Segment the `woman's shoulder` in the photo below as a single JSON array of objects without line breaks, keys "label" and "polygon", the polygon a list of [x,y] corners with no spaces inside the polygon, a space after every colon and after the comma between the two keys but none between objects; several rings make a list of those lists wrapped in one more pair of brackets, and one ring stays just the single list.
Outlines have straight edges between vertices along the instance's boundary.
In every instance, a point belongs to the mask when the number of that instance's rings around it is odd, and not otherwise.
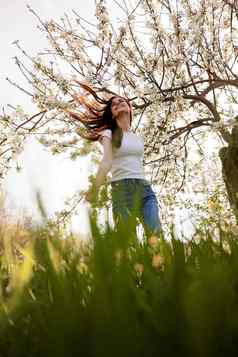
[{"label": "woman's shoulder", "polygon": [[142,135],[140,133],[131,131],[130,133],[134,134],[134,136],[135,136],[143,141],[144,140]]},{"label": "woman's shoulder", "polygon": [[101,136],[106,136],[110,138],[112,137],[112,133],[111,129],[104,129],[100,131],[99,134]]},{"label": "woman's shoulder", "polygon": [[98,140],[100,143],[101,145],[102,143],[102,138],[104,137],[108,137],[111,141],[112,139],[112,133],[111,129],[105,129],[101,130],[99,133],[98,131],[99,136]]}]

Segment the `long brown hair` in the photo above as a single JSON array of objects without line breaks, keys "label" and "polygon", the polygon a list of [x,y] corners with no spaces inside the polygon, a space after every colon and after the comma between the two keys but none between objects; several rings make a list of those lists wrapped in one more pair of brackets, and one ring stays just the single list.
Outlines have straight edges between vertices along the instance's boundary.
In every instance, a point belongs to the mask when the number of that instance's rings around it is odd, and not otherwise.
[{"label": "long brown hair", "polygon": [[[77,112],[77,113],[69,111],[70,116],[84,125],[84,133],[82,130],[77,133],[84,138],[91,141],[96,141],[99,139],[101,130],[110,129],[112,132],[112,146],[115,148],[120,148],[123,134],[122,128],[118,127],[116,119],[112,115],[111,107],[112,101],[115,97],[122,97],[119,95],[114,95],[109,98],[104,98],[99,96],[93,88],[86,84],[77,81],[77,82],[83,90],[83,94],[77,95],[73,97],[80,105],[81,112]],[[130,110],[130,127],[132,120],[132,113]],[[128,99],[124,98],[130,107],[131,107]],[[94,98],[89,99],[89,94]]]}]

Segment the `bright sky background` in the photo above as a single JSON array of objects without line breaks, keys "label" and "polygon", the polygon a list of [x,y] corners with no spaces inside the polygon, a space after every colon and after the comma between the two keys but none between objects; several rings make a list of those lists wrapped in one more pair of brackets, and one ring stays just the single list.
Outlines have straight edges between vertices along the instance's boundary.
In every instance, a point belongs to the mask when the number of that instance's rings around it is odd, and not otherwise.
[{"label": "bright sky background", "polygon": [[[19,174],[15,169],[11,169],[4,182],[3,188],[6,193],[6,207],[13,213],[21,216],[24,212],[31,215],[35,218],[40,216],[37,210],[35,196],[36,190],[40,190],[45,207],[49,215],[63,208],[65,199],[72,194],[78,189],[82,189],[86,187],[88,182],[87,177],[91,174],[92,170],[89,163],[82,159],[73,162],[62,156],[53,156],[46,151],[41,145],[31,140],[26,146],[24,151],[20,156],[18,162],[22,169]],[[29,98],[8,83],[5,79],[7,76],[13,80],[20,83],[23,78],[14,63],[13,57],[19,54],[12,42],[16,40],[20,40],[21,45],[33,55],[39,50],[47,47],[47,42],[43,34],[36,28],[38,24],[36,19],[28,10],[26,6],[28,3],[38,13],[43,20],[58,19],[66,12],[70,15],[72,9],[77,10],[80,15],[87,19],[92,18],[95,11],[94,0],[71,0],[67,1],[61,0],[30,0],[27,2],[20,0],[8,0],[0,5],[1,18],[0,27],[1,50],[0,59],[0,81],[1,85],[0,100],[1,106],[5,106],[9,103],[14,105],[21,104],[26,110],[32,107]],[[81,214],[73,220],[72,230],[86,234],[89,232],[87,209],[87,205],[83,204],[80,206]]]}]

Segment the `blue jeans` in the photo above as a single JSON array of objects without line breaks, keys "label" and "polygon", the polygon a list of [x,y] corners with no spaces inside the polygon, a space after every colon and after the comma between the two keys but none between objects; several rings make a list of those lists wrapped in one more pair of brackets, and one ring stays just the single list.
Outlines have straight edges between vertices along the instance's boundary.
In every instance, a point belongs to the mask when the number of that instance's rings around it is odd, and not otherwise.
[{"label": "blue jeans", "polygon": [[144,228],[147,238],[153,234],[159,234],[161,231],[161,225],[159,217],[158,201],[155,194],[147,180],[140,179],[130,179],[124,179],[113,182],[111,182],[112,192],[112,203],[113,217],[116,227],[120,222],[126,224],[132,221],[132,229],[136,234],[136,217],[138,217]]}]

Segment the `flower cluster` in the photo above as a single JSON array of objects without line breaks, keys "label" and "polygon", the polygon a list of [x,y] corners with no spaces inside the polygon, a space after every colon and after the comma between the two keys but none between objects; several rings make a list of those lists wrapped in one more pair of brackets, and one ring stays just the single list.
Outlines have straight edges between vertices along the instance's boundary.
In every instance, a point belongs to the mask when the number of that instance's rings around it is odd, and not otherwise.
[{"label": "flower cluster", "polygon": [[22,151],[24,147],[25,140],[28,134],[23,130],[16,131],[16,128],[20,120],[25,120],[26,116],[22,108],[18,106],[12,113],[12,114],[0,116],[0,155],[1,159],[0,168],[0,180],[4,178],[7,173],[8,169],[10,169],[12,165]]},{"label": "flower cluster", "polygon": [[103,47],[106,43],[107,44],[112,35],[112,33],[110,27],[110,21],[108,12],[105,1],[103,0],[97,0],[96,4],[96,8],[95,15],[98,21],[97,27],[98,31],[98,35],[95,40],[95,44],[99,47]]}]

